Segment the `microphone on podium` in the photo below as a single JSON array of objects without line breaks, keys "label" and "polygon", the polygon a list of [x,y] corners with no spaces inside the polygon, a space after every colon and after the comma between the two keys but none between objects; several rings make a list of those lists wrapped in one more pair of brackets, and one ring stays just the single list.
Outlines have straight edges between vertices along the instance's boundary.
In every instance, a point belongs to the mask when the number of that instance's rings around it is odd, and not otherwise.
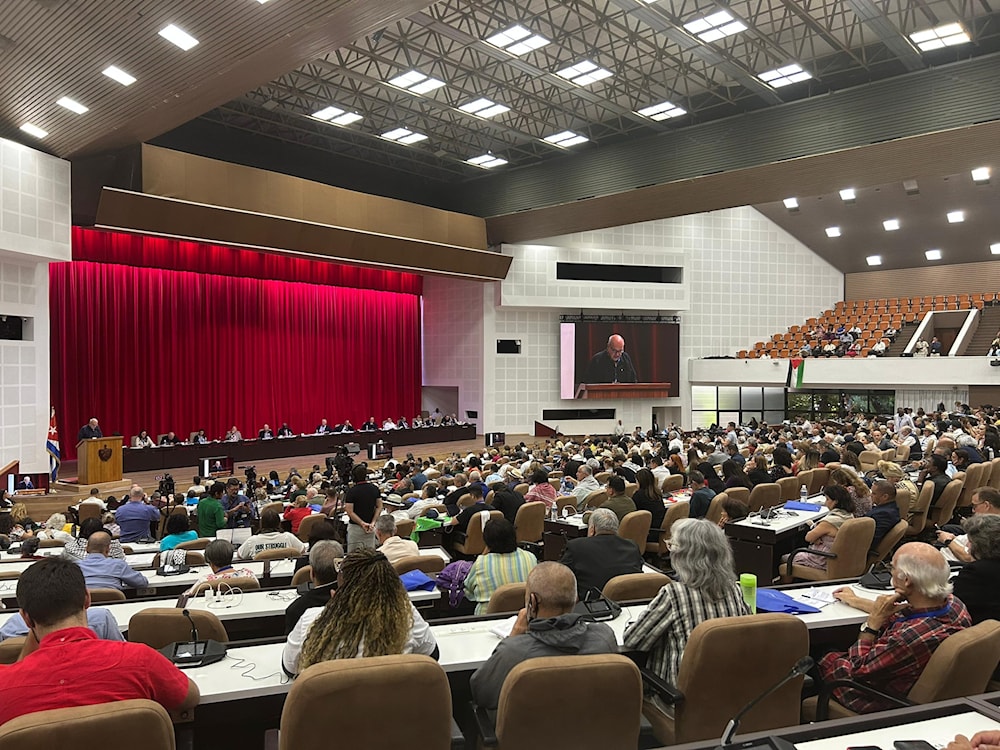
[{"label": "microphone on podium", "polygon": [[[790,681],[807,673],[815,663],[813,659],[807,655],[798,660],[790,672],[774,685],[752,700],[729,721],[721,738],[718,750],[731,746],[733,737],[739,728],[741,720],[745,715],[763,700],[774,693]],[[778,742],[778,745],[771,744],[755,745],[761,747],[793,747],[790,743],[785,742],[779,738],[771,738],[771,742]]]}]

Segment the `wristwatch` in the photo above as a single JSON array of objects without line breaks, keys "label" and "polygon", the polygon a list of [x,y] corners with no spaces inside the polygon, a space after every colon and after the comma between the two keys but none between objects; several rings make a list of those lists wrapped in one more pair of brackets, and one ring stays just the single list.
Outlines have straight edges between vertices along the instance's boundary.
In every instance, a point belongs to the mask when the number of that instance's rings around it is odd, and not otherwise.
[{"label": "wristwatch", "polygon": [[877,637],[879,633],[877,629],[870,627],[867,621],[866,621],[861,625],[860,630],[860,634],[869,634]]}]

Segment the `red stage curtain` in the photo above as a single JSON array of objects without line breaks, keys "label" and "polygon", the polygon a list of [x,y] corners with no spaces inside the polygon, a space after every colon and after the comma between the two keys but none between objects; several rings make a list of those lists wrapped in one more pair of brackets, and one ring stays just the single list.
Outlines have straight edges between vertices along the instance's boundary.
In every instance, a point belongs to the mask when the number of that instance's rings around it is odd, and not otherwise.
[{"label": "red stage curtain", "polygon": [[421,294],[422,280],[419,275],[340,264],[240,248],[79,227],[72,227],[73,259],[79,260],[204,273],[216,275],[290,281],[415,294]]},{"label": "red stage curtain", "polygon": [[249,438],[267,421],[274,429],[286,420],[295,432],[311,432],[324,416],[333,424],[349,417],[356,426],[373,414],[380,421],[387,416],[411,418],[420,409],[421,381],[420,298],[416,295],[267,280],[252,272],[236,277],[78,261],[50,264],[51,362],[52,399],[65,434],[64,457],[74,458],[75,432],[92,416],[98,416],[105,434],[120,432],[126,439],[145,428],[153,435],[172,430],[185,439],[192,430],[204,428],[210,437],[220,437],[233,423]]}]

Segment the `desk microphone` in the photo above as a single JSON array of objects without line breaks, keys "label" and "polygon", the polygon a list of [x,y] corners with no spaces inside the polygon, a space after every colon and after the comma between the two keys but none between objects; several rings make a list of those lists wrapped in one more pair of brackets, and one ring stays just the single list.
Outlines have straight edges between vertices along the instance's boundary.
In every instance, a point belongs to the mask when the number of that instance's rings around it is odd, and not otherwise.
[{"label": "desk microphone", "polygon": [[[811,656],[807,655],[798,660],[790,672],[777,683],[755,698],[742,709],[728,723],[720,741],[720,749],[732,745],[732,739],[739,727],[741,719],[760,702],[774,693],[794,678],[804,675],[815,663]],[[754,744],[755,747],[781,747],[781,744],[775,745],[767,742],[784,742],[778,738],[771,738],[763,744]]]},{"label": "desk microphone", "polygon": [[227,649],[225,644],[212,640],[200,640],[196,624],[189,610],[185,608],[181,612],[191,625],[191,640],[187,642],[174,642],[161,649],[160,652],[179,668],[200,667],[220,661],[225,657]]},{"label": "desk microphone", "polygon": [[196,624],[189,611],[187,608],[182,610],[182,614],[189,622],[191,626],[191,641],[196,644],[199,640]]}]

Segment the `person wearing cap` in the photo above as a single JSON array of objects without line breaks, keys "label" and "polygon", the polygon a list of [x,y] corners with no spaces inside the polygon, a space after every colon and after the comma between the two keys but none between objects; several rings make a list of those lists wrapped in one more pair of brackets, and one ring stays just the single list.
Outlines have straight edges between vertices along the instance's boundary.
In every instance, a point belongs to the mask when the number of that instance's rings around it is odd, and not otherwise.
[{"label": "person wearing cap", "polygon": [[878,473],[886,480],[894,484],[897,492],[906,492],[909,497],[909,507],[911,510],[916,503],[919,493],[917,486],[909,479],[903,469],[897,464],[890,461],[880,460],[877,464]]}]

